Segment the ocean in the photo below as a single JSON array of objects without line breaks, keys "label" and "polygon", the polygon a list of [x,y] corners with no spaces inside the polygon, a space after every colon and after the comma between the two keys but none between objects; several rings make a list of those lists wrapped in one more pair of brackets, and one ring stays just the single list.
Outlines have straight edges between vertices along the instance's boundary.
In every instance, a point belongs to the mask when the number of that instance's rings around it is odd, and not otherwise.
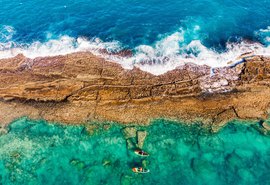
[{"label": "ocean", "polygon": [[[191,62],[201,65],[205,64],[215,67],[227,66],[229,62],[235,62],[241,54],[249,52],[266,55],[270,55],[270,4],[268,0],[253,1],[249,0],[192,0],[188,1],[180,0],[169,0],[165,1],[157,0],[62,0],[55,1],[49,0],[0,0],[0,58],[7,58],[22,53],[27,57],[34,58],[40,56],[51,56],[81,51],[89,51],[112,61],[120,63],[123,67],[131,69],[135,66],[157,75],[164,73],[186,63]],[[117,52],[121,50],[131,50],[135,55],[124,57],[110,56],[100,53],[105,49],[109,52]]]},{"label": "ocean", "polygon": [[[44,184],[49,185],[78,184],[101,185],[127,185],[131,184],[168,185],[207,185],[211,184],[220,185],[245,185],[250,184],[263,185],[270,184],[270,176],[269,172],[270,162],[270,137],[262,132],[259,123],[233,121],[229,123],[217,133],[213,133],[209,128],[202,127],[199,122],[189,125],[178,122],[162,120],[153,121],[150,126],[142,127],[137,127],[137,130],[143,130],[148,133],[143,148],[151,155],[145,159],[134,154],[132,149],[128,148],[122,130],[124,126],[116,123],[102,123],[93,131],[94,126],[90,123],[85,126],[70,126],[48,123],[41,120],[37,121],[21,118],[11,124],[8,128],[8,133],[0,136],[0,184],[7,185],[26,184],[31,185]],[[135,174],[130,170],[138,165],[150,169],[150,174]],[[133,137],[130,142],[137,142]]]},{"label": "ocean", "polygon": [[[156,75],[162,74],[190,62],[200,65],[208,65],[214,68],[231,65],[239,61],[242,54],[257,55],[270,55],[270,0],[188,0],[162,0],[38,0],[0,0],[0,59],[13,57],[21,53],[30,58],[63,55],[75,52],[91,52],[95,55],[120,64],[127,69],[136,67]],[[27,118],[21,118],[8,125],[6,133],[0,133],[0,185],[37,185],[41,184],[54,185],[72,184],[107,185],[129,184],[166,185],[239,185],[243,184],[264,185],[270,184],[270,133],[263,130],[261,124],[255,121],[233,120],[217,132],[199,123],[190,124],[160,119],[154,121],[148,126],[135,126],[137,130],[147,131],[147,135],[143,148],[151,156],[144,158],[134,155],[133,148],[128,147],[130,143],[136,143],[136,137],[127,141],[122,132],[126,125],[111,122],[99,123],[90,122],[84,125],[66,125],[59,123],[49,123],[43,120],[31,120]],[[151,170],[149,174],[133,174],[131,168],[143,166]],[[121,51],[132,51],[132,56],[116,55]]]}]

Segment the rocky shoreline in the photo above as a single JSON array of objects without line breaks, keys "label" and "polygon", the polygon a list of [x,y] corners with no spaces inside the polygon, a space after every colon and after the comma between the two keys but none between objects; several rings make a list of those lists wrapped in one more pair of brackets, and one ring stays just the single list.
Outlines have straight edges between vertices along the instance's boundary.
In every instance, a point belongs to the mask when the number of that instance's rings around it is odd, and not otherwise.
[{"label": "rocky shoreline", "polygon": [[211,124],[218,127],[228,121],[234,119],[267,119],[270,109],[270,59],[262,56],[247,57],[244,62],[231,67],[227,67],[212,69],[207,66],[200,66],[193,64],[188,64],[160,76],[156,76],[136,68],[132,70],[125,70],[118,64],[106,61],[89,53],[74,53],[70,55],[30,59],[20,55],[13,58],[0,60],[0,122],[3,126],[20,117],[27,116],[32,119],[44,119],[48,121],[76,124],[85,123],[91,121],[113,121],[124,123],[148,124],[153,119],[162,118],[187,121],[188,122],[199,120],[206,124]]}]

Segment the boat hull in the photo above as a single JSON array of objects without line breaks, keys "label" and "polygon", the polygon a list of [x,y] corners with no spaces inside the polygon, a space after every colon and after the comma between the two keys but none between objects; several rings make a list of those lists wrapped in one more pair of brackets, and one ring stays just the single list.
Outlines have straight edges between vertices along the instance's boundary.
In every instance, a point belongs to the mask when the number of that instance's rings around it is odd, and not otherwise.
[{"label": "boat hull", "polygon": [[140,167],[134,167],[136,168],[132,168],[132,171],[135,173],[149,173],[150,171],[151,170]]}]

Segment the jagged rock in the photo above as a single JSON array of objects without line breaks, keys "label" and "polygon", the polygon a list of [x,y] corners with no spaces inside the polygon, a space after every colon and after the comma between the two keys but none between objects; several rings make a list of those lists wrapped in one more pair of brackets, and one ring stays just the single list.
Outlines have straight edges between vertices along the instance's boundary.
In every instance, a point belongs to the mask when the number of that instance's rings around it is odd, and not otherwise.
[{"label": "jagged rock", "polygon": [[136,131],[137,131],[135,127],[125,127],[122,131],[124,135],[125,139],[134,138],[136,137]]},{"label": "jagged rock", "polygon": [[219,112],[216,116],[213,121],[213,123],[211,127],[212,128],[212,132],[214,132],[214,133],[219,131],[219,128],[223,126],[228,122],[234,119],[237,119],[238,117],[237,111],[236,111],[234,107],[230,107],[230,108],[225,109]]},{"label": "jagged rock", "polygon": [[[265,119],[268,115],[267,111],[270,107],[270,59],[262,56],[248,57],[243,63],[233,66],[216,68],[211,71],[210,67],[205,65],[201,66],[189,63],[162,75],[156,76],[136,68],[129,70],[124,69],[118,64],[107,61],[88,52],[81,52],[63,56],[43,57],[32,59],[19,55],[13,58],[0,60],[0,123],[5,125],[22,116],[27,116],[32,119],[43,119],[54,122],[73,123],[87,123],[91,121],[114,121],[124,123],[133,123],[148,124],[150,120],[158,118],[179,119],[186,121],[194,120],[198,118],[202,120],[213,120],[213,124],[219,125],[219,117],[229,120],[236,117],[241,119]],[[225,112],[218,116],[218,114],[232,107],[237,111],[237,117],[231,110]],[[118,55],[130,55],[127,50]]]},{"label": "jagged rock", "polygon": [[145,131],[137,131],[137,139],[138,143],[137,144],[138,148],[143,148],[144,142],[146,138],[147,134],[147,132]]}]

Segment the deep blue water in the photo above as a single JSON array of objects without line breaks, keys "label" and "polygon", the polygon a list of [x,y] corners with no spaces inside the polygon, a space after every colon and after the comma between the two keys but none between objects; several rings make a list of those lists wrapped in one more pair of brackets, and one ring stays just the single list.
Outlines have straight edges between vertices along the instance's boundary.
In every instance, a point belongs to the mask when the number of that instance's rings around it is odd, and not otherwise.
[{"label": "deep blue water", "polygon": [[[128,60],[115,60],[119,62],[131,65],[145,61],[157,61],[164,64],[164,57],[168,63],[164,68],[163,72],[174,68],[185,62],[191,62],[216,66],[223,66],[245,52],[256,51],[256,54],[270,54],[269,46],[270,42],[270,5],[269,0],[193,0],[149,0],[145,1],[139,0],[16,0],[0,0],[0,58],[12,57],[20,52],[29,57],[63,54],[70,53],[75,51],[99,49],[104,48],[110,51],[117,51],[124,48],[133,50],[136,56]],[[162,73],[162,69],[156,69],[156,73]],[[264,45],[253,45],[254,41]],[[142,69],[155,73],[153,69]],[[82,42],[78,38],[82,38],[88,42]]]},{"label": "deep blue water", "polygon": [[[93,52],[103,48],[114,51],[125,48],[133,50],[135,54],[129,58],[112,58],[129,68],[136,65],[144,70],[159,74],[190,61],[213,66],[224,65],[229,61],[248,51],[253,51],[257,54],[270,54],[270,5],[269,0],[188,0],[161,0],[57,0],[0,0],[0,58],[10,57],[20,53],[30,57],[64,54],[76,51],[89,50]],[[269,184],[270,152],[270,143],[269,134],[265,135],[260,132],[262,128],[256,123],[250,125],[235,121],[229,124],[219,132],[214,134],[203,129],[198,125],[186,126],[162,120],[155,121],[151,126],[137,129],[147,130],[148,134],[144,147],[151,155],[148,159],[143,160],[133,155],[132,149],[127,148],[126,141],[121,131],[122,127],[116,124],[106,125],[107,131],[100,130],[93,134],[89,134],[84,126],[65,126],[49,124],[43,121],[32,121],[24,118],[16,121],[8,127],[8,133],[0,136],[0,184],[126,184],[193,184],[264,184]],[[151,170],[151,174],[141,175],[133,174],[129,168],[142,164]],[[150,61],[149,66],[140,64],[141,61]],[[133,137],[132,142],[137,141]]]},{"label": "deep blue water", "polygon": [[173,33],[180,28],[191,30],[196,24],[200,29],[197,34],[189,33],[189,39],[200,39],[207,47],[218,47],[223,46],[229,40],[235,41],[240,38],[255,40],[261,39],[255,37],[254,32],[262,29],[266,29],[270,24],[270,4],[268,0],[260,0],[256,1],[248,0],[192,0],[188,1],[182,0],[150,0],[146,1],[136,0],[60,0],[56,1],[50,0],[1,0],[0,13],[0,24],[12,26],[16,31],[13,40],[20,42],[46,41],[51,33],[53,36],[66,35],[75,37],[84,36],[89,38],[98,37],[105,41],[110,41],[115,40],[119,41],[125,46],[132,48],[139,45],[144,44],[150,45],[159,39],[160,35]]}]

